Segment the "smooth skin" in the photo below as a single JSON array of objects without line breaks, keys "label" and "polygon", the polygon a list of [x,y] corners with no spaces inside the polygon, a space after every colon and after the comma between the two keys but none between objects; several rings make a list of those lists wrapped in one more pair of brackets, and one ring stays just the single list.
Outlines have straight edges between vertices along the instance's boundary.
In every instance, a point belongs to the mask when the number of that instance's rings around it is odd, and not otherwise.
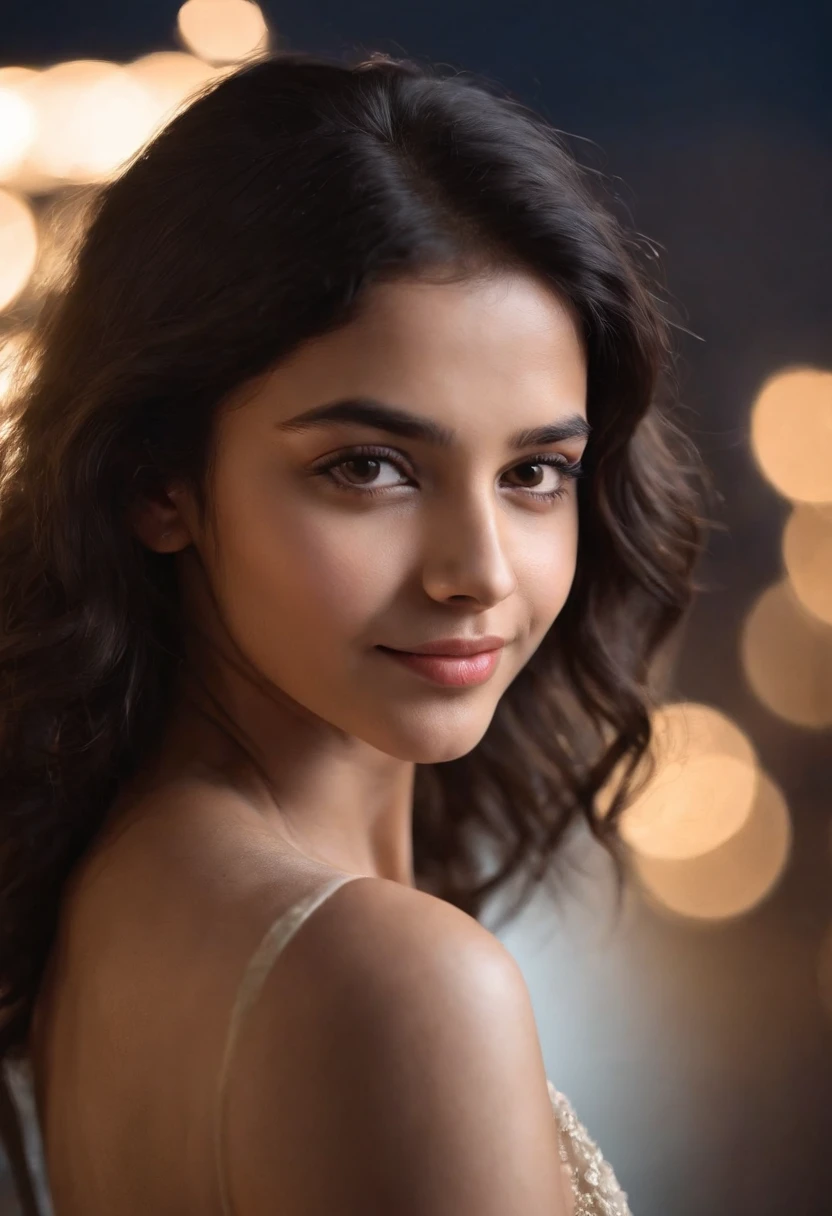
[{"label": "smooth skin", "polygon": [[[399,282],[373,287],[362,315],[346,328],[316,339],[234,395],[219,415],[207,520],[183,483],[136,507],[132,524],[144,544],[178,562],[192,665],[257,755],[268,785],[201,711],[208,703],[200,683],[184,678],[163,748],[116,803],[102,838],[76,877],[52,971],[63,983],[47,987],[38,1024],[40,1102],[52,1134],[53,1173],[67,1198],[56,1216],[75,1216],[73,1193],[86,1196],[85,1215],[216,1211],[207,1111],[230,1005],[245,962],[271,919],[334,871],[362,875],[336,892],[305,924],[277,961],[246,1030],[232,1076],[226,1146],[235,1216],[323,1216],[394,1212],[409,1216],[570,1216],[529,992],[509,952],[473,918],[416,888],[411,849],[414,766],[458,758],[481,741],[501,697],[556,621],[574,579],[578,534],[576,486],[562,466],[577,465],[586,443],[586,356],[575,315],[545,284],[522,272],[506,272],[456,283]],[[436,686],[376,650],[487,632],[507,639],[496,670],[485,684],[460,689]],[[83,1047],[95,1075],[85,1135],[107,1140],[108,1163],[85,1177],[67,1164],[76,1147],[64,1126],[75,1058]],[[445,444],[343,420],[312,424],[302,415],[345,400],[405,411],[448,431]],[[145,1135],[123,1113],[132,1087],[159,1117]],[[564,437],[514,448],[516,432],[560,423]],[[83,1011],[91,989],[113,993],[106,1010]],[[140,995],[134,978],[136,957],[145,961]]]}]

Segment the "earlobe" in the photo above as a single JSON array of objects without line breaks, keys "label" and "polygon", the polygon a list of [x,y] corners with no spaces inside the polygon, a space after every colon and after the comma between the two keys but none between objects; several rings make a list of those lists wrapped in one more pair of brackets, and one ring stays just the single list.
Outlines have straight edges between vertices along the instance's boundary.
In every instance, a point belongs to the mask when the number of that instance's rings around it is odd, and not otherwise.
[{"label": "earlobe", "polygon": [[151,541],[144,542],[150,548],[159,553],[171,553],[178,552],[188,547],[192,541],[188,531],[181,526],[170,530],[165,530]]},{"label": "earlobe", "polygon": [[133,533],[147,548],[159,553],[172,553],[180,551],[192,543],[192,537],[178,505],[169,493],[164,493],[160,498],[142,497],[133,504],[128,514],[129,522]]}]

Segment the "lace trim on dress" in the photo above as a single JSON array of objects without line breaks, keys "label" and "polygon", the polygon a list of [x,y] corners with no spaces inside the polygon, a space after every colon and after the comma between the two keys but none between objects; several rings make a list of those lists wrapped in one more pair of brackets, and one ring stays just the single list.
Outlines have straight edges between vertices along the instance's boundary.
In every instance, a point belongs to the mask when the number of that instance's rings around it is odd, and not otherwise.
[{"label": "lace trim on dress", "polygon": [[560,1155],[569,1175],[575,1203],[573,1216],[632,1216],[625,1193],[621,1188],[610,1165],[604,1159],[600,1150],[578,1118],[568,1098],[548,1080],[548,1090],[553,1110],[561,1133]]}]

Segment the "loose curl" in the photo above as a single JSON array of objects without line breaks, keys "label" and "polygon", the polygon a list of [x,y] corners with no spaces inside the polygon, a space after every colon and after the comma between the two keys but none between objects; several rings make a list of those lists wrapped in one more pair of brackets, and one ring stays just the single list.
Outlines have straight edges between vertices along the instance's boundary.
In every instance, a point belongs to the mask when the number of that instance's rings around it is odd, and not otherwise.
[{"label": "loose curl", "polygon": [[[549,122],[490,84],[379,55],[352,65],[297,53],[255,58],[203,90],[94,197],[68,280],[41,308],[25,350],[22,377],[1,428],[0,473],[0,1057],[25,1047],[41,975],[55,935],[65,883],[96,836],[118,790],[160,740],[169,716],[174,674],[185,652],[172,560],[140,545],[127,520],[136,496],[175,477],[187,479],[206,506],[217,409],[229,395],[313,337],[349,324],[372,284],[385,280],[468,275],[478,268],[519,268],[540,276],[576,310],[587,346],[590,437],[578,490],[580,530],[576,575],[566,604],[538,650],[506,691],[481,742],[457,761],[417,767],[414,797],[414,862],[418,884],[478,917],[486,899],[517,876],[527,877],[516,911],[536,883],[552,876],[554,856],[571,823],[583,820],[624,871],[616,822],[650,756],[650,661],[683,615],[695,590],[691,575],[702,544],[698,457],[669,412],[673,362],[668,323],[641,263],[640,242],[625,233]],[[481,861],[489,850],[497,866],[487,875]]]}]

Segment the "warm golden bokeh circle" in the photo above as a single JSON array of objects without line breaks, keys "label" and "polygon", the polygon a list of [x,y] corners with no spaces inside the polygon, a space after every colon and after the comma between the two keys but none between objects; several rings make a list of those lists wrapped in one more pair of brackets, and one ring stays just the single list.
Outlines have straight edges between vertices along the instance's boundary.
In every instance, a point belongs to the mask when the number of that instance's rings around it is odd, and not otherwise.
[{"label": "warm golden bokeh circle", "polygon": [[765,383],[753,406],[751,420],[751,440],[755,457],[766,478],[786,497],[797,502],[832,503],[832,372],[812,367],[800,366],[782,370]]},{"label": "warm golden bokeh circle", "polygon": [[735,722],[716,707],[701,702],[674,702],[664,706],[654,714],[652,721],[654,740],[658,758],[675,759],[705,755],[721,755],[730,756],[753,767],[757,764],[754,748],[749,739]]},{"label": "warm golden bokeh circle", "polygon": [[235,61],[267,49],[269,41],[268,27],[259,6],[251,0],[186,0],[179,10],[178,17],[179,32],[185,45],[195,54],[208,61],[215,63]]},{"label": "warm golden bokeh circle", "polygon": [[38,252],[38,230],[34,215],[28,202],[16,192],[0,188],[0,311],[12,304],[27,286],[35,266]]},{"label": "warm golden bokeh circle", "polygon": [[774,714],[796,725],[817,729],[832,726],[832,628],[807,611],[797,598],[788,581],[784,580],[763,592],[749,612],[741,633],[741,656],[745,674],[754,693]]},{"label": "warm golden bokeh circle", "polygon": [[0,72],[0,179],[7,180],[13,179],[15,172],[22,166],[36,133],[37,128],[35,110],[21,88],[15,86],[11,80],[4,80]]},{"label": "warm golden bokeh circle", "polygon": [[733,757],[722,755],[703,755],[689,759],[662,764],[648,788],[623,814],[620,821],[621,836],[632,849],[644,856],[667,859],[690,859],[709,851],[733,836],[741,829],[750,812],[757,786],[757,769]]},{"label": "warm golden bokeh circle", "polygon": [[38,69],[14,65],[0,67],[0,88],[22,91],[38,74]]},{"label": "warm golden bokeh circle", "polygon": [[790,815],[782,792],[764,772],[760,772],[756,793],[751,810],[740,830],[715,849],[695,857],[677,860],[635,855],[634,864],[638,878],[650,900],[660,909],[681,917],[705,920],[717,920],[739,916],[758,906],[775,888],[788,862],[791,850],[792,832]]},{"label": "warm golden bokeh circle", "polygon": [[25,188],[20,177],[37,132],[37,116],[28,94],[28,88],[38,74],[35,69],[12,66],[0,68],[0,181],[18,189]]},{"label": "warm golden bokeh circle", "polygon": [[825,623],[832,625],[832,505],[798,504],[791,513],[784,529],[782,546],[784,563],[795,594],[805,608]]},{"label": "warm golden bokeh circle", "polygon": [[38,131],[30,152],[30,161],[34,170],[59,182],[92,182],[104,180],[141,146],[150,133],[154,112],[146,91],[122,66],[107,61],[84,59],[61,63],[39,74],[27,92],[37,113]]},{"label": "warm golden bokeh circle", "polygon": [[[657,858],[682,859],[708,852],[739,831],[749,814],[756,793],[757,763],[753,746],[735,722],[712,706],[691,702],[678,702],[659,708],[652,717],[653,740],[650,751],[655,760],[655,772],[641,793],[629,804],[618,823],[622,837],[635,852]],[[603,815],[608,809],[621,772],[620,766],[613,780],[599,798],[599,809]],[[638,782],[649,771],[646,757],[636,773]]]},{"label": "warm golden bokeh circle", "polygon": [[37,85],[42,72],[38,69],[9,66],[0,69],[0,88],[13,93],[23,105],[29,117],[22,120],[25,131],[21,132],[19,109],[15,133],[0,136],[0,144],[6,141],[8,159],[0,171],[0,179],[8,186],[22,193],[36,194],[53,189],[54,179],[38,170],[32,160],[34,145],[40,129],[40,120],[37,103]]}]

